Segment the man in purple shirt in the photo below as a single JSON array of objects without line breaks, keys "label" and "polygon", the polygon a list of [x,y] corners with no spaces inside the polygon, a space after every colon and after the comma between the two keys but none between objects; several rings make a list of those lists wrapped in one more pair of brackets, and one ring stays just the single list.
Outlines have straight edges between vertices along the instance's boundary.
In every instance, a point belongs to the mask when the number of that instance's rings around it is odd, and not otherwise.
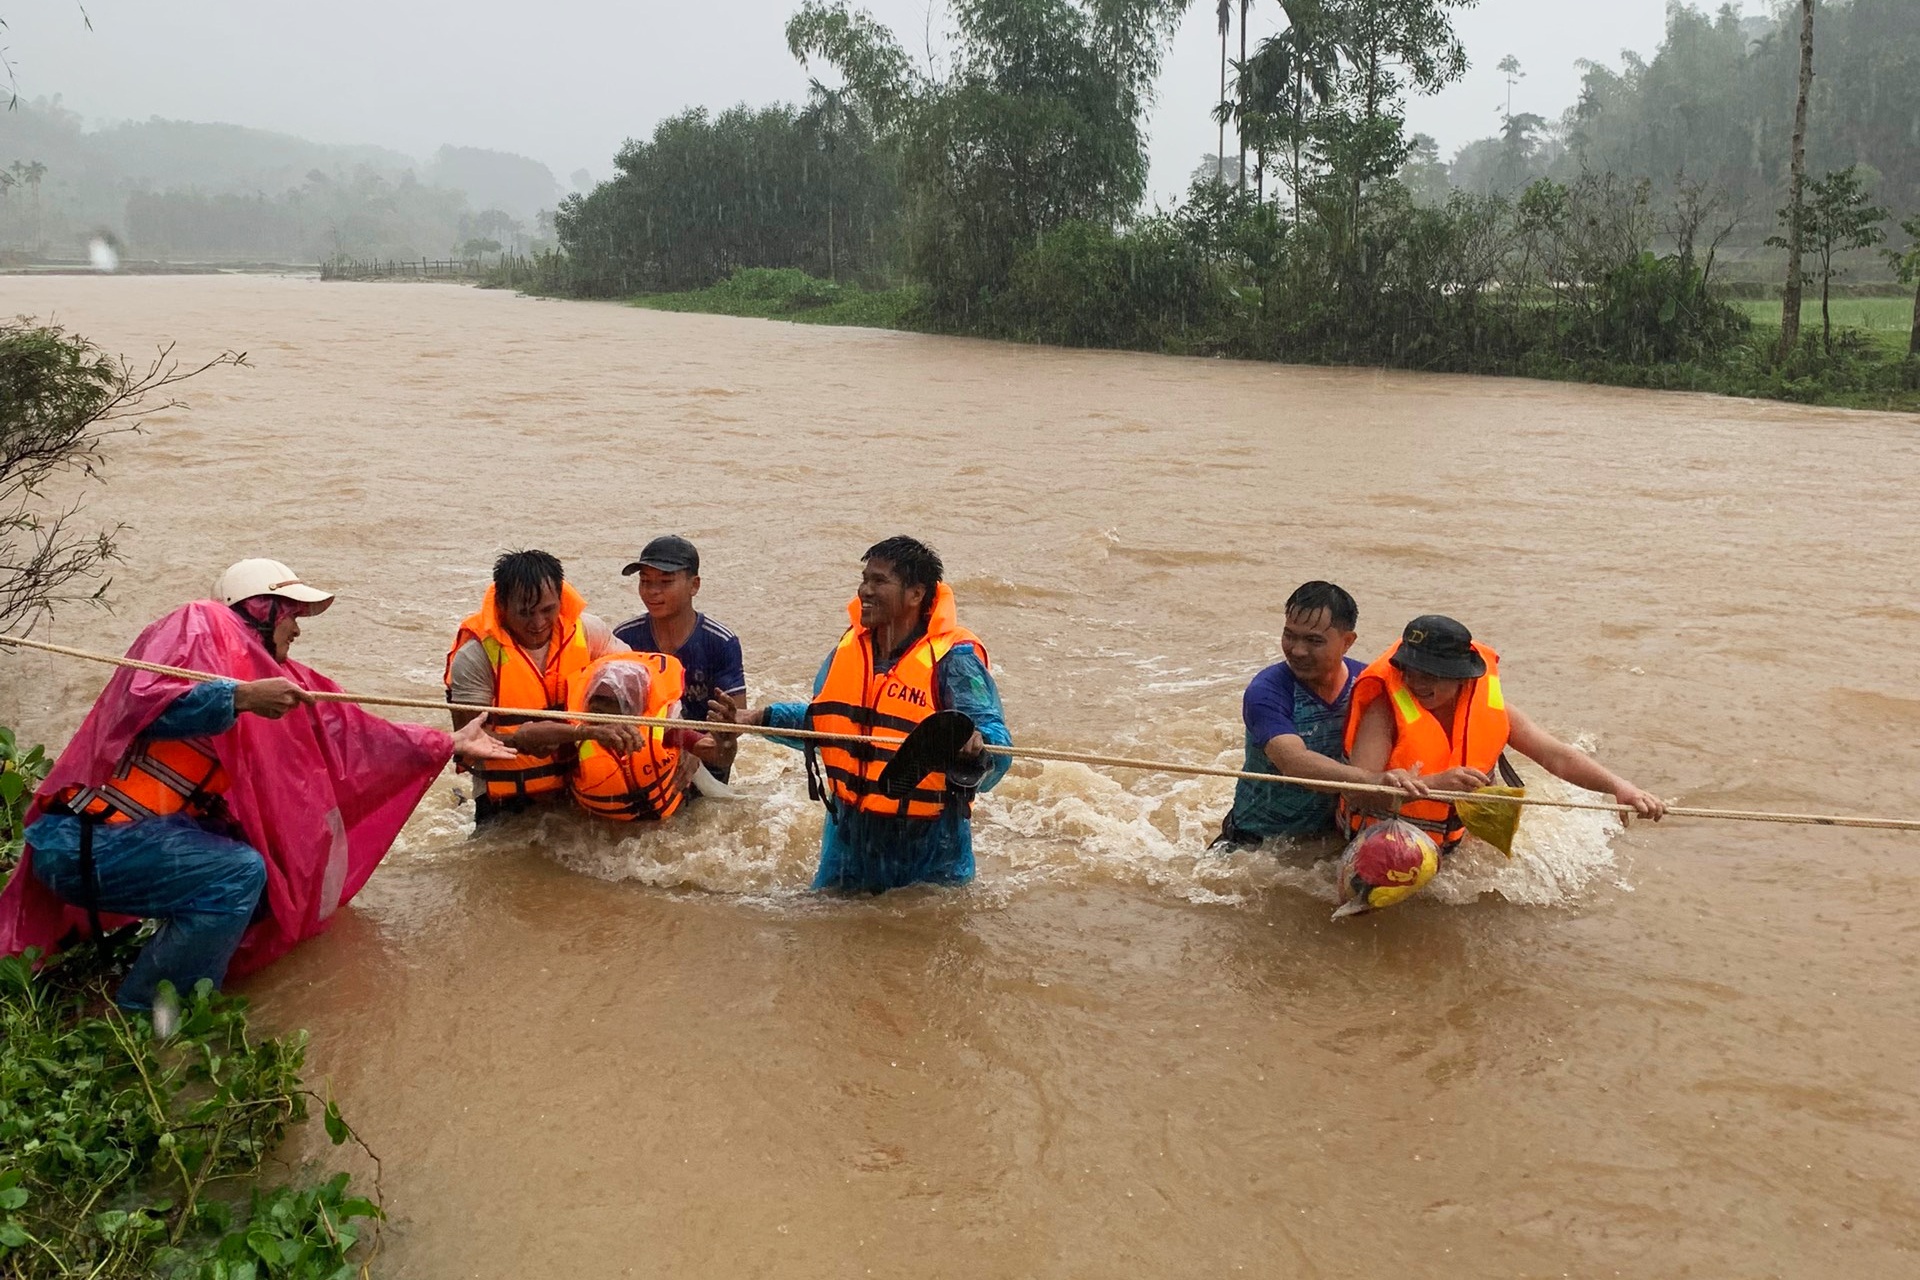
[{"label": "man in purple shirt", "polygon": [[[687,539],[677,535],[664,535],[647,542],[639,557],[622,568],[623,576],[638,576],[639,595],[647,612],[614,627],[614,637],[636,652],[664,653],[678,658],[686,674],[682,702],[684,719],[708,720],[710,705],[716,713],[710,718],[731,722],[734,711],[746,705],[746,691],[741,644],[733,632],[693,608],[700,585],[698,549]],[[722,734],[717,737],[721,753],[707,768],[719,780],[725,782],[738,749],[739,734]]]},{"label": "man in purple shirt", "polygon": [[[1356,638],[1357,607],[1350,594],[1330,582],[1314,581],[1301,585],[1286,602],[1282,642],[1284,661],[1265,668],[1252,680],[1243,698],[1243,720],[1246,727],[1244,771],[1339,782],[1397,786],[1411,796],[1425,795],[1426,788],[1408,772],[1362,770],[1345,762],[1344,733],[1353,682],[1365,666],[1346,656]],[[1249,847],[1271,838],[1316,835],[1334,830],[1335,791],[1241,779],[1215,848]]]}]

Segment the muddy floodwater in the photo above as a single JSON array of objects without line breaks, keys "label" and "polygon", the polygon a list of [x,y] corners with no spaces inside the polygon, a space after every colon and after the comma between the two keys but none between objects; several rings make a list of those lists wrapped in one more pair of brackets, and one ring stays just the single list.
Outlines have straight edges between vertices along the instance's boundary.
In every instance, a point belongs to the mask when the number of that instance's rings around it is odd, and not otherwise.
[{"label": "muddy floodwater", "polygon": [[[1335,925],[1326,848],[1206,855],[1230,783],[1021,765],[976,811],[977,883],[848,902],[808,895],[820,823],[795,753],[749,741],[734,801],[702,803],[662,830],[620,831],[555,813],[474,838],[452,774],[437,784],[382,870],[327,934],[241,986],[269,1027],[312,1031],[311,1070],[381,1155],[392,1220],[377,1270],[396,1277],[742,1276],[1901,1277],[1920,1270],[1920,836],[1681,820],[1621,830],[1596,814],[1529,812],[1515,860],[1475,847],[1408,907]],[[921,534],[944,554],[963,618],[988,644],[1018,742],[1187,761],[1237,763],[1241,689],[1277,652],[1284,596],[1304,578],[1332,578],[1358,596],[1363,658],[1418,613],[1453,613],[1502,653],[1509,700],[1650,789],[1693,805],[1920,815],[1920,419],[1598,388],[1078,352],[544,301],[467,289],[266,278],[0,279],[0,312],[48,316],[134,356],[170,340],[185,360],[243,348],[251,367],[211,372],[114,454],[94,515],[129,523],[111,614],[64,612],[44,637],[112,651],[239,557],[269,554],[340,594],[295,652],[356,691],[438,696],[444,650],[502,548],[545,547],[610,621],[639,608],[620,567],[653,533],[685,532],[704,552],[702,606],[742,636],[753,700],[801,696],[843,625],[862,549],[891,532]],[[38,656],[0,658],[0,719],[63,742],[104,680],[103,669]]]}]

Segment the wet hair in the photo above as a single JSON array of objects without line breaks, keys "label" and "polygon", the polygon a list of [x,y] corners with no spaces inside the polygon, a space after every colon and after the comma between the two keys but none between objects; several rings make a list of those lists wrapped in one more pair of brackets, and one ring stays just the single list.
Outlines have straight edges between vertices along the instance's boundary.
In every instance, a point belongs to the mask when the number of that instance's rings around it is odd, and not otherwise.
[{"label": "wet hair", "polygon": [[873,545],[862,555],[862,563],[878,558],[888,563],[906,587],[920,586],[926,589],[925,607],[931,608],[936,586],[943,580],[944,566],[937,552],[928,545],[906,535],[896,535]]},{"label": "wet hair", "polygon": [[1333,626],[1342,631],[1354,631],[1357,623],[1357,606],[1352,596],[1339,586],[1326,581],[1314,580],[1303,584],[1294,591],[1286,601],[1285,612],[1288,617],[1310,617],[1322,610],[1326,611]]},{"label": "wet hair", "polygon": [[564,572],[560,560],[541,550],[524,550],[502,554],[493,565],[493,583],[496,602],[501,606],[537,600],[546,588],[560,589],[564,581]]}]

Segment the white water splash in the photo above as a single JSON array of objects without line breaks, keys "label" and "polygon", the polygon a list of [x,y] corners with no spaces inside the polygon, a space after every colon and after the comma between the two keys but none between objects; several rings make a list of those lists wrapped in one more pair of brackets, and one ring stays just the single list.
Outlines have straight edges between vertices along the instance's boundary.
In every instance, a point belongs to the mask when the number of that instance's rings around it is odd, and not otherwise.
[{"label": "white water splash", "polygon": [[[1215,852],[1208,848],[1232,794],[1226,780],[1162,775],[1115,775],[1076,763],[1019,764],[975,809],[976,892],[1003,902],[1035,888],[1101,884],[1135,886],[1195,904],[1241,906],[1282,891],[1334,903],[1338,840],[1272,841],[1256,849]],[[396,857],[416,866],[461,858],[505,843],[531,849],[573,871],[602,880],[726,895],[786,908],[808,895],[818,851],[822,807],[807,797],[799,756],[767,753],[744,757],[731,782],[736,799],[699,799],[665,825],[616,826],[595,821],[564,806],[515,821],[470,840],[473,810],[448,785],[435,788],[396,845]],[[1549,907],[1573,906],[1603,880],[1629,892],[1610,843],[1623,826],[1607,812],[1529,808],[1522,817],[1512,859],[1471,838],[1449,859],[1423,896],[1448,905],[1466,905],[1489,893],[1519,905]],[[1527,768],[1526,784],[1538,796],[1590,799],[1590,794]]]}]

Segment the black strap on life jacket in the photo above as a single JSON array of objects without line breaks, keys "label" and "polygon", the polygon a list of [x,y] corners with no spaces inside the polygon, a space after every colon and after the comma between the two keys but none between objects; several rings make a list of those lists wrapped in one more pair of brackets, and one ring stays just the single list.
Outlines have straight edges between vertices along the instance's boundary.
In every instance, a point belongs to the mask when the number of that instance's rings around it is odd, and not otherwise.
[{"label": "black strap on life jacket", "polygon": [[97,943],[104,936],[99,914],[99,891],[94,853],[94,838],[95,818],[82,813],[79,817],[80,828],[78,862],[81,881],[82,904],[86,912],[92,939]]}]

